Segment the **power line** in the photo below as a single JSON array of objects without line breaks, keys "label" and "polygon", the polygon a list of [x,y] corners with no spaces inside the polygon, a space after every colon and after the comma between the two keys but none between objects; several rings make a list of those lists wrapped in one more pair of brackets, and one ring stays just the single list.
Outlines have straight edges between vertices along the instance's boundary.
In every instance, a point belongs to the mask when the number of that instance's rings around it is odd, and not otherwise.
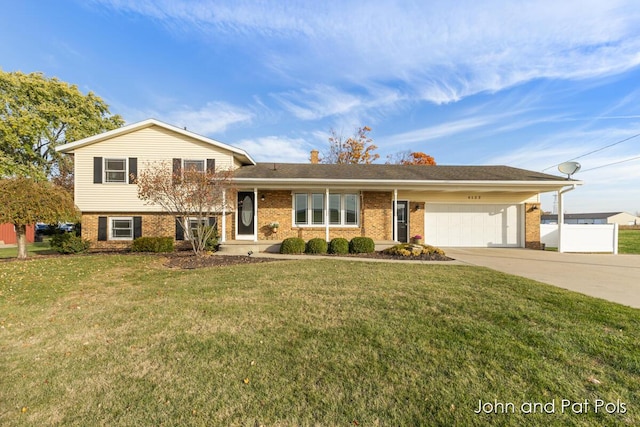
[{"label": "power line", "polygon": [[640,159],[640,156],[636,156],[638,157],[635,157],[607,164],[595,167],[581,171],[580,172],[582,173],[593,170],[603,168],[609,166],[627,162]]},{"label": "power line", "polygon": [[[578,156],[568,160],[569,161],[575,160],[589,155],[603,150],[610,147],[614,146],[627,141],[636,137],[640,136],[640,132],[639,134],[634,135],[606,146],[600,148],[589,152],[585,154]],[[561,164],[563,162],[556,164],[546,168],[541,171],[543,172],[557,166]],[[605,166],[600,166],[603,167],[608,165],[603,165]],[[591,170],[595,169],[596,168],[592,168]]]}]

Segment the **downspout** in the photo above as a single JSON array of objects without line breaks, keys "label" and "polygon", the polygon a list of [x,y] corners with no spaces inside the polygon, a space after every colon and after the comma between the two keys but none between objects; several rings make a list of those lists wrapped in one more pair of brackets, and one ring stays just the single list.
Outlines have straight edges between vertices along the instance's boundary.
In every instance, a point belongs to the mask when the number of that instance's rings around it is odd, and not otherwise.
[{"label": "downspout", "polygon": [[226,196],[226,190],[223,189],[222,194],[223,201],[222,204],[222,208],[221,229],[222,227],[221,234],[221,240],[220,238],[221,243],[225,243],[226,241],[226,205],[227,201]]},{"label": "downspout", "polygon": [[397,225],[397,203],[398,199],[397,198],[398,194],[397,193],[397,189],[394,189],[393,196],[394,196],[393,207],[393,216],[392,214],[393,222],[393,240],[397,242],[398,241],[398,237],[397,232],[398,234]]},{"label": "downspout", "polygon": [[564,212],[563,214],[564,209],[563,204],[563,194],[576,189],[577,185],[573,183],[571,187],[566,187],[558,191],[558,252],[561,253],[563,252],[563,247],[562,242],[563,238]]}]

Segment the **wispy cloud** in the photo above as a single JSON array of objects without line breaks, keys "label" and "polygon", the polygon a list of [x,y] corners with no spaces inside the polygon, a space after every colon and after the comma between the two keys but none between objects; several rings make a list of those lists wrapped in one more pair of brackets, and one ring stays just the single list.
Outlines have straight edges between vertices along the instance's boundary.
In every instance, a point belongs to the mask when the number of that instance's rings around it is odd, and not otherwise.
[{"label": "wispy cloud", "polygon": [[258,162],[281,162],[304,163],[309,162],[310,149],[304,140],[299,138],[290,138],[274,136],[267,136],[254,139],[246,139],[237,141],[234,145],[239,147],[250,153]]},{"label": "wispy cloud", "polygon": [[[480,92],[494,92],[535,79],[582,79],[619,73],[640,65],[640,10],[633,0],[623,1],[578,0],[533,2],[469,1],[458,3],[455,9],[445,2],[423,2],[404,4],[372,1],[280,3],[253,1],[240,2],[165,0],[152,2],[147,0],[94,0],[119,10],[145,15],[188,32],[194,28],[209,35],[225,38],[230,43],[242,43],[243,36],[260,34],[264,60],[303,85],[314,87],[310,82],[348,82],[360,84],[398,78],[411,88],[415,97],[436,103],[452,102]],[[318,117],[320,113],[312,106],[301,106],[285,98],[285,106],[303,117]],[[352,99],[346,105],[358,102]]]}]

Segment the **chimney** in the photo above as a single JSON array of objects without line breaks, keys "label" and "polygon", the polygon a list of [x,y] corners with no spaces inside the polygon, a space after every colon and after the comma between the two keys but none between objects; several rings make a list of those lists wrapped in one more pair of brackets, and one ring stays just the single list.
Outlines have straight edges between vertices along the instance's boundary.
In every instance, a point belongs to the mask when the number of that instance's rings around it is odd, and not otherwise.
[{"label": "chimney", "polygon": [[310,162],[313,164],[318,164],[319,162],[319,151],[315,149],[314,148],[311,152]]}]

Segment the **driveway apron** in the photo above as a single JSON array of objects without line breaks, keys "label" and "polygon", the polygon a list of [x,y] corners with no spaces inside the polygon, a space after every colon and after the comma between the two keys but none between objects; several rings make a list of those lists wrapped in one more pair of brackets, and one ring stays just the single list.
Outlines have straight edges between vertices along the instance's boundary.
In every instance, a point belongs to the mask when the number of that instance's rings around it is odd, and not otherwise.
[{"label": "driveway apron", "polygon": [[628,255],[559,253],[547,251],[523,249],[489,248],[443,248],[448,256],[466,264],[486,267],[499,271],[524,277],[585,294],[640,309],[640,255]]}]

